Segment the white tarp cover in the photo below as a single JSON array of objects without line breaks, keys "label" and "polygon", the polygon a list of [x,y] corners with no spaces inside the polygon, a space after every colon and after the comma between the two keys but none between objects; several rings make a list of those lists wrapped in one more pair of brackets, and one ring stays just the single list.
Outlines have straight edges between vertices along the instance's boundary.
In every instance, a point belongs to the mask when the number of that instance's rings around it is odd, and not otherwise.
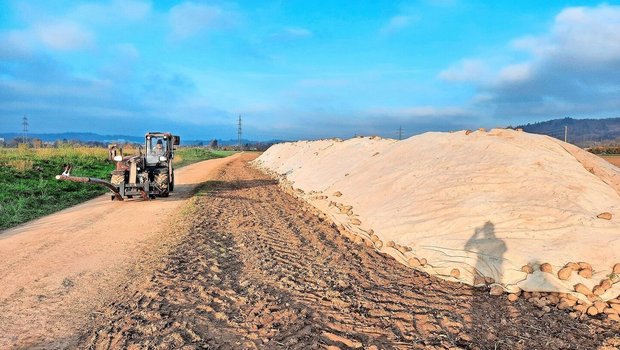
[{"label": "white tarp cover", "polygon": [[[399,141],[374,137],[337,140],[303,141],[274,145],[256,160],[257,165],[280,176],[283,181],[304,192],[301,197],[353,232],[366,237],[371,228],[384,244],[380,250],[390,254],[405,263],[412,257],[425,258],[429,263],[419,269],[445,278],[473,284],[475,275],[489,277],[509,290],[521,289],[535,291],[573,292],[575,284],[582,283],[591,289],[612,273],[612,267],[620,261],[620,169],[585,151],[550,137],[503,129],[494,129],[488,132],[427,133]],[[556,273],[569,262],[587,262],[593,266],[593,277],[588,279],[573,272],[568,280],[560,280]],[[600,297],[606,300],[617,297],[620,292],[620,283],[616,283]],[[390,241],[413,249],[404,253],[385,245]],[[551,263],[553,273],[543,273],[538,269],[541,263]],[[352,206],[351,212],[344,214],[334,204]],[[534,274],[527,274],[520,269],[527,263],[535,269]],[[611,221],[596,217],[605,211],[612,214]],[[460,270],[458,278],[451,276],[454,268]]]}]

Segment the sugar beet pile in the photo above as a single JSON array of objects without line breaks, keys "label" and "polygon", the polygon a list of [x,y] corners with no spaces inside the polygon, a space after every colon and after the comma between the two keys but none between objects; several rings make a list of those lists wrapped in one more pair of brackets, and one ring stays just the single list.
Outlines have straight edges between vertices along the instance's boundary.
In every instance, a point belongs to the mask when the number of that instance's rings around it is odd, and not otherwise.
[{"label": "sugar beet pile", "polygon": [[520,290],[569,293],[581,299],[608,300],[620,297],[620,170],[605,161],[578,148],[549,137],[502,129],[423,134],[401,141],[372,137],[337,140],[304,141],[274,145],[256,160],[256,165],[280,178],[282,185],[323,212],[350,238],[390,254],[402,263],[441,277],[474,285],[486,284],[512,292]]}]

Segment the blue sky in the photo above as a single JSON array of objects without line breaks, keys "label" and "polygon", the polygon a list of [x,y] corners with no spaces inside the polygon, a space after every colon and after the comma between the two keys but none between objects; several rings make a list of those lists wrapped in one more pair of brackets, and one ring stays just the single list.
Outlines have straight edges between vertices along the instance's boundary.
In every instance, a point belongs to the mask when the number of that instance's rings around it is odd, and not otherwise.
[{"label": "blue sky", "polygon": [[421,0],[417,1],[149,1],[145,0],[77,1],[26,1],[0,0],[0,132],[19,131],[22,116],[29,117],[32,132],[90,131],[105,134],[142,134],[149,129],[172,130],[189,139],[236,138],[236,118],[239,113],[244,117],[244,136],[253,139],[299,139],[329,137],[348,137],[358,134],[394,137],[400,124],[408,135],[425,131],[504,126],[562,117],[618,117],[620,108],[620,7],[610,2]]}]

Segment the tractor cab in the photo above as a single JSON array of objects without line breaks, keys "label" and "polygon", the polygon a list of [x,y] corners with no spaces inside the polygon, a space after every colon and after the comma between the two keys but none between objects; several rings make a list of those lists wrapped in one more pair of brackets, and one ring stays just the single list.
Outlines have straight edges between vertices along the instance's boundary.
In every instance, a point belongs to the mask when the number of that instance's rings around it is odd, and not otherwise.
[{"label": "tractor cab", "polygon": [[149,166],[166,165],[174,156],[174,146],[180,144],[180,138],[169,133],[150,132],[145,135],[146,165]]}]

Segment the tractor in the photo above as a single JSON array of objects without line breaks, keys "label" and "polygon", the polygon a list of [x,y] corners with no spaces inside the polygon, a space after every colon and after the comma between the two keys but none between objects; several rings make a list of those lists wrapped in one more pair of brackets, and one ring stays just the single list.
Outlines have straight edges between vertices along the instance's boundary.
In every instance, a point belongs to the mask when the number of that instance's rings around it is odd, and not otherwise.
[{"label": "tractor", "polygon": [[99,184],[108,188],[113,192],[111,200],[121,200],[138,195],[147,200],[157,197],[168,197],[170,192],[174,191],[174,173],[173,162],[175,146],[180,145],[180,137],[167,132],[150,132],[145,135],[144,151],[140,148],[139,155],[129,156],[123,156],[121,151],[111,153],[116,168],[112,172],[110,181],[94,178],[70,176],[71,166],[67,164],[62,175],[55,176],[59,180]]}]

